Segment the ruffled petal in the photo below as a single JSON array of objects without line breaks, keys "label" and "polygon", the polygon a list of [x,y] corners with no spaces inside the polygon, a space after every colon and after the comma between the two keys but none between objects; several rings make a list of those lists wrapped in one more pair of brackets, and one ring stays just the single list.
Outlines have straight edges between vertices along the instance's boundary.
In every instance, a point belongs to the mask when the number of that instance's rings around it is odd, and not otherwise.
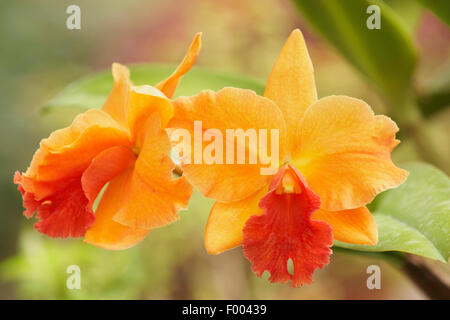
[{"label": "ruffled petal", "polygon": [[81,176],[91,163],[94,158],[105,150],[117,145],[129,146],[128,135],[115,120],[105,112],[100,110],[90,110],[77,116],[70,127],[53,132],[48,139],[42,140],[40,149],[36,152],[26,173],[22,174],[16,173],[14,180],[22,194],[25,210],[24,215],[31,218],[37,210],[37,222],[34,227],[39,231],[52,237],[82,237],[94,220],[91,201],[84,193],[81,181]]},{"label": "ruffled petal", "polygon": [[394,122],[386,116],[374,115],[370,107],[364,101],[344,96],[331,96],[319,100],[307,110],[298,128],[298,135],[300,139],[299,149],[294,156],[293,164],[300,170],[305,177],[311,189],[320,196],[322,203],[322,208],[329,211],[335,211],[358,208],[370,203],[377,194],[387,189],[396,187],[405,181],[408,173],[394,165],[390,158],[391,151],[400,142],[394,138],[398,128]]},{"label": "ruffled petal", "polygon": [[133,172],[124,189],[128,190],[124,204],[113,217],[116,222],[134,228],[139,228],[148,229],[165,225],[172,222],[178,218],[177,212],[182,208],[186,208],[192,192],[192,188],[184,177],[178,178],[174,178],[172,172],[175,167],[169,156],[170,148],[170,142],[166,133],[161,127],[160,120],[158,114],[154,113],[148,119],[145,128],[145,137],[143,140],[143,145],[136,162]]},{"label": "ruffled petal", "polygon": [[100,192],[105,185],[124,170],[134,165],[136,157],[131,149],[123,146],[114,146],[102,152],[94,158],[88,168],[82,173],[81,181],[84,192],[92,207],[92,205]]},{"label": "ruffled petal", "polygon": [[317,94],[315,84],[313,66],[302,34],[300,30],[296,29],[291,33],[276,62],[269,77],[264,95],[276,103],[283,113],[287,126],[287,140],[286,142],[288,153],[291,153],[299,141],[299,138],[296,133],[296,129],[306,110],[311,104],[317,100]]},{"label": "ruffled petal", "polygon": [[96,211],[96,220],[92,227],[87,230],[84,241],[88,243],[105,249],[116,250],[126,249],[135,245],[141,241],[148,233],[150,229],[134,228],[123,225],[113,220],[114,215],[125,205],[129,192],[125,187],[129,185],[128,181],[131,179],[134,169],[130,168],[125,170],[110,182],[103,195]]},{"label": "ruffled petal", "polygon": [[167,97],[172,98],[178,85],[179,81],[183,75],[189,71],[194,64],[201,48],[201,33],[197,33],[194,38],[185,56],[180,64],[174,72],[166,79],[156,85],[156,87],[164,93]]},{"label": "ruffled petal", "polygon": [[118,63],[112,63],[112,72],[114,83],[113,89],[104,105],[103,104],[102,110],[110,114],[112,118],[116,120],[122,127],[126,128],[127,123],[126,110],[127,104],[130,88],[132,84],[130,80],[130,73],[128,68]]},{"label": "ruffled petal", "polygon": [[210,212],[206,228],[205,237],[205,245],[206,249],[209,254],[219,254],[225,251],[241,245],[242,243],[242,231],[247,220],[253,215],[260,215],[263,211],[258,205],[263,196],[267,193],[268,189],[269,188],[265,187],[259,191],[244,200],[227,203],[215,202]]},{"label": "ruffled petal", "polygon": [[23,176],[23,185],[26,191],[34,193],[37,200],[41,199],[58,190],[61,181],[70,178],[79,177],[82,173],[90,164],[93,158],[101,152],[113,146],[119,145],[130,146],[127,132],[122,130],[120,126],[106,113],[100,110],[89,110],[75,118],[71,126],[54,132],[46,139],[42,139],[40,148],[35,154],[27,171]]},{"label": "ruffled petal", "polygon": [[40,232],[54,238],[80,237],[84,235],[87,229],[91,226],[95,219],[94,215],[87,199],[82,189],[80,179],[76,178],[69,179],[61,182],[58,191],[40,200],[36,200],[34,194],[27,192],[23,187],[21,174],[16,172],[14,180],[23,196],[23,204],[26,209],[24,213],[26,217],[31,218],[36,210],[38,222],[34,223],[34,228]]},{"label": "ruffled petal", "polygon": [[321,220],[327,222],[332,227],[334,239],[340,241],[353,244],[372,245],[376,245],[378,240],[378,235],[376,223],[369,210],[365,207],[359,207],[361,208],[333,212],[320,209],[315,212],[312,217],[315,220]]},{"label": "ruffled petal", "polygon": [[125,249],[139,242],[149,232],[146,230],[136,229],[121,225],[112,219],[115,214],[123,205],[123,201],[127,196],[126,182],[128,178],[132,173],[136,157],[134,153],[128,148],[121,146],[116,146],[102,152],[94,159],[89,167],[84,172],[81,180],[84,191],[92,206],[98,195],[107,182],[110,182],[101,198],[95,214],[96,219],[94,223],[87,231],[85,237],[85,242],[107,249]]},{"label": "ruffled petal", "polygon": [[162,127],[165,128],[172,117],[174,112],[172,103],[159,89],[146,85],[137,87],[133,87],[130,92],[127,110],[127,119],[131,137],[131,140],[135,145],[140,146],[143,144],[142,139],[145,138],[145,127],[148,117],[153,113],[157,112],[160,118]]},{"label": "ruffled petal", "polygon": [[22,196],[23,200],[23,206],[25,210],[22,214],[27,218],[31,218],[39,207],[40,206],[40,202],[36,200],[33,194],[33,193],[25,191],[25,190],[22,185],[23,181],[23,178],[20,172],[16,171],[14,175],[14,183],[19,187],[17,187]]},{"label": "ruffled petal", "polygon": [[[320,207],[320,198],[309,189],[306,182],[297,169],[290,165],[282,166],[272,180],[269,191],[261,200],[260,206],[265,212],[261,215],[250,216],[243,230],[243,242],[244,254],[252,263],[252,270],[260,277],[266,269],[270,274],[269,282],[285,282],[291,280],[293,286],[301,286],[312,282],[312,275],[315,270],[329,263],[329,257],[331,253],[330,247],[333,241],[331,228],[326,222],[311,220],[311,214]],[[294,269],[293,274],[289,274],[287,264],[289,259],[293,261]]]},{"label": "ruffled petal", "polygon": [[[188,154],[182,156],[182,168],[187,179],[206,196],[223,202],[238,201],[246,198],[253,194],[267,184],[278,168],[284,153],[285,124],[281,112],[273,102],[266,98],[256,95],[253,91],[233,88],[224,88],[216,93],[208,90],[204,91],[194,97],[181,97],[174,101],[175,109],[175,116],[170,122],[168,126],[187,130],[188,138],[174,143],[178,145],[184,141],[186,146],[193,148]],[[202,141],[203,134],[211,134],[209,141]],[[213,145],[217,145],[217,149],[210,153],[206,152]],[[238,148],[245,151],[239,152],[243,157],[240,162],[238,158]],[[256,137],[252,144],[248,141],[250,136]],[[241,132],[241,139],[234,137]],[[214,154],[213,159],[209,159],[209,154]],[[266,146],[259,144],[267,140]],[[273,157],[266,160],[265,155]]]}]

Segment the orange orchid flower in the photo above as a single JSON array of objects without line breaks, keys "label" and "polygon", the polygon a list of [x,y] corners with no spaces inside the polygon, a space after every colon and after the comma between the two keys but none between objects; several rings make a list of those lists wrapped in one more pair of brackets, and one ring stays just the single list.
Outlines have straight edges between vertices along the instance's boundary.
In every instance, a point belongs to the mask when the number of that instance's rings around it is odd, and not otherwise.
[{"label": "orange orchid flower", "polygon": [[[260,277],[266,270],[270,272],[270,282],[285,282],[291,280],[293,286],[311,283],[314,270],[328,264],[333,239],[349,243],[362,244],[377,244],[377,229],[375,221],[366,206],[378,193],[402,184],[409,173],[393,165],[390,157],[391,151],[400,142],[394,138],[398,128],[390,118],[382,115],[375,116],[369,105],[360,100],[344,96],[330,96],[318,100],[314,81],[313,68],[302,33],[295,29],[288,39],[277,60],[270,75],[263,98],[252,91],[234,88],[225,88],[217,92],[207,90],[193,97],[181,97],[175,100],[175,114],[168,126],[193,131],[195,121],[202,121],[203,130],[214,128],[223,132],[227,129],[279,129],[279,156],[278,171],[272,175],[260,175],[262,164],[192,163],[182,163],[184,175],[189,182],[206,196],[216,200],[209,215],[205,236],[205,247],[210,254],[217,254],[242,244],[245,256],[252,262],[252,269]],[[289,273],[287,265],[289,259],[293,261],[294,269],[293,274]],[[247,155],[251,152],[246,145]]]},{"label": "orange orchid flower", "polygon": [[[172,97],[180,79],[194,64],[201,46],[200,33],[194,39],[184,59],[173,74],[155,86],[133,86],[129,78],[129,69],[119,64],[113,64],[112,71],[114,82],[113,90],[101,110],[93,109],[78,115],[69,127],[53,132],[48,139],[43,139],[26,173],[15,172],[14,180],[22,194],[26,217],[30,219],[37,210],[38,221],[34,226],[38,231],[51,237],[85,237],[85,242],[107,249],[125,249],[141,241],[151,229],[171,223],[178,218],[177,211],[187,206],[193,189],[183,177],[176,179],[171,175],[174,165],[169,157],[170,143],[165,128],[173,113]],[[94,214],[93,205],[100,192],[107,183],[105,190]]]}]

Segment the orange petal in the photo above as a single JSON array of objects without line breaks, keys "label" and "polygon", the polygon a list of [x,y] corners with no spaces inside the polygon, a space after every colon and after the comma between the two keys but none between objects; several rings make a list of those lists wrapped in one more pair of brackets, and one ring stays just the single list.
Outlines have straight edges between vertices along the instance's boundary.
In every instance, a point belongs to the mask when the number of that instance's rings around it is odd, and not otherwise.
[{"label": "orange petal", "polygon": [[359,208],[332,212],[320,209],[313,213],[312,219],[317,220],[322,220],[328,223],[332,228],[333,236],[335,240],[353,244],[376,245],[378,238],[377,226],[375,221],[369,210],[365,207],[361,207]]},{"label": "orange petal", "polygon": [[161,126],[164,128],[173,115],[173,106],[171,100],[166,97],[161,91],[154,87],[143,85],[144,86],[133,87],[130,93],[127,110],[128,127],[130,128],[131,140],[141,146],[143,137],[144,127],[148,118],[152,113],[157,112],[161,120]]},{"label": "orange petal", "polygon": [[172,98],[175,91],[182,76],[189,71],[194,64],[201,48],[201,33],[197,33],[194,38],[185,56],[182,61],[174,72],[166,79],[156,85],[156,87],[162,91],[167,97]]},{"label": "orange petal", "polygon": [[141,241],[146,236],[150,230],[139,228],[134,228],[120,224],[113,220],[114,215],[122,208],[127,200],[127,193],[126,186],[128,185],[127,181],[130,180],[133,172],[132,168],[129,168],[111,181],[105,191],[101,199],[95,214],[96,219],[92,227],[87,230],[84,241],[93,245],[106,249],[116,250],[125,249],[135,245]]},{"label": "orange petal", "polygon": [[241,245],[243,237],[242,232],[246,222],[252,215],[260,215],[263,211],[258,205],[260,200],[267,192],[267,187],[264,187],[253,195],[241,201],[227,203],[215,202],[211,210],[206,228],[205,237],[205,245],[206,249],[209,254],[219,254],[225,251]]},{"label": "orange petal", "polygon": [[122,146],[114,146],[102,152],[94,158],[88,168],[83,173],[81,180],[82,185],[85,195],[90,200],[91,207],[104,185],[118,175],[124,170],[134,165],[136,157],[130,148]]},{"label": "orange petal", "polygon": [[148,118],[145,128],[145,135],[142,148],[136,161],[135,167],[126,187],[129,191],[126,203],[114,216],[115,221],[133,228],[141,228],[148,229],[165,225],[172,222],[178,218],[177,212],[182,208],[186,208],[192,192],[192,188],[183,176],[179,179],[174,178],[172,173],[174,165],[169,156],[170,148],[170,143],[166,132],[161,128],[159,116],[155,113]]},{"label": "orange petal", "polygon": [[35,154],[29,168],[23,176],[22,184],[26,192],[34,193],[36,200],[41,199],[56,191],[60,187],[61,181],[80,176],[84,170],[88,167],[92,159],[101,152],[113,146],[120,145],[129,146],[128,133],[122,130],[118,123],[111,118],[106,112],[99,110],[89,110],[84,113],[76,117],[71,126],[54,132],[48,138],[41,141],[41,147]]},{"label": "orange petal", "polygon": [[296,129],[305,111],[311,104],[317,100],[317,95],[314,78],[313,67],[303,36],[300,30],[296,29],[291,33],[276,62],[269,77],[264,95],[275,102],[282,111],[287,124],[287,141],[286,143],[288,152],[291,152],[299,138],[296,134]]},{"label": "orange petal", "polygon": [[126,113],[126,109],[129,92],[131,84],[130,77],[130,73],[128,69],[124,66],[117,63],[112,63],[112,71],[114,82],[113,89],[104,105],[103,104],[102,110],[106,112],[112,116],[121,126],[126,127],[127,123]]},{"label": "orange petal", "polygon": [[[175,109],[175,116],[168,125],[175,128],[182,128],[189,131],[191,140],[186,143],[192,147],[192,155],[186,159],[191,163],[182,163],[183,170],[186,178],[206,196],[224,202],[241,200],[247,198],[268,183],[271,177],[267,173],[261,174],[261,169],[272,167],[276,171],[283,156],[284,148],[285,126],[282,114],[275,104],[268,99],[256,95],[253,91],[233,88],[224,88],[216,93],[208,90],[204,91],[194,97],[182,97],[174,101]],[[241,129],[243,134],[250,130],[257,139],[254,144],[250,144],[247,138],[244,144],[242,139],[234,139],[234,135],[229,134],[227,139],[227,130]],[[208,162],[204,159],[205,149],[217,140],[222,145],[216,151],[217,161]],[[193,128],[201,122],[201,129],[197,130],[201,134],[208,129],[214,129],[217,134],[212,140],[201,143],[203,137],[197,137]],[[261,154],[272,155],[271,148],[277,145],[279,150],[274,152],[271,164],[260,160]],[[238,146],[245,151],[245,160],[238,164],[237,155]],[[267,148],[261,148],[258,142],[265,141],[260,134],[260,128],[267,134]],[[272,140],[270,136],[275,132],[280,136]],[[230,147],[230,151],[234,150],[234,157],[227,149],[227,143]],[[255,162],[251,163],[250,153],[255,157]]]},{"label": "orange petal", "polygon": [[332,96],[321,99],[312,105],[305,114],[297,130],[297,134],[301,141],[293,162],[306,178],[311,189],[320,196],[322,203],[321,207],[326,210],[333,211],[359,208],[372,201],[377,194],[387,189],[396,187],[405,181],[408,173],[394,165],[390,158],[391,150],[400,142],[394,138],[398,128],[394,122],[387,117],[379,115],[375,117],[369,105],[358,99],[342,96]]}]

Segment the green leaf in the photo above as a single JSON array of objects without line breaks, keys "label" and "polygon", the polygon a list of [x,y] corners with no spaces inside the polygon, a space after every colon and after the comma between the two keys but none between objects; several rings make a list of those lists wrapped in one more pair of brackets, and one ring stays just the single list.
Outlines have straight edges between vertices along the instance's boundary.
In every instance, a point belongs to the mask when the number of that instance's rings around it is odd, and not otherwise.
[{"label": "green leaf", "polygon": [[[318,31],[358,69],[373,82],[390,101],[392,105],[398,108],[407,101],[411,88],[411,80],[416,62],[416,53],[405,25],[396,13],[385,3],[379,0],[342,0],[338,1],[320,0],[291,0],[297,5],[301,12]],[[370,4],[380,6],[381,28],[371,30],[367,28],[366,21],[373,13],[365,13]]]},{"label": "green leaf", "polygon": [[410,37],[414,37],[417,29],[418,24],[420,20],[423,9],[422,5],[415,1],[393,0],[383,0],[401,19],[407,30]]},{"label": "green leaf", "polygon": [[418,0],[421,4],[429,9],[435,14],[444,22],[449,26],[450,26],[450,2],[447,0]]},{"label": "green leaf", "polygon": [[335,241],[337,246],[355,250],[370,252],[397,251],[410,253],[441,261],[447,262],[450,256],[450,179],[446,174],[428,164],[420,163],[411,163],[403,167],[411,173],[405,183],[398,188],[384,192],[378,196],[374,204],[373,213],[377,224],[379,235],[379,240],[377,246],[353,245]]},{"label": "green leaf", "polygon": [[[72,83],[64,89],[54,98],[43,107],[43,113],[60,108],[79,108],[83,110],[93,108],[99,108],[103,105],[113,86],[113,81],[110,69],[88,76]],[[195,67],[186,74],[180,82],[180,86],[176,92],[177,96],[186,95],[194,95],[205,89],[218,90],[224,87],[229,86],[251,89],[260,94],[264,92],[264,85],[260,82],[249,77],[222,72],[214,71]],[[175,70],[175,66],[171,66],[150,64],[142,64],[130,66],[131,78],[134,84],[139,85],[145,84],[154,85],[164,79]]]}]

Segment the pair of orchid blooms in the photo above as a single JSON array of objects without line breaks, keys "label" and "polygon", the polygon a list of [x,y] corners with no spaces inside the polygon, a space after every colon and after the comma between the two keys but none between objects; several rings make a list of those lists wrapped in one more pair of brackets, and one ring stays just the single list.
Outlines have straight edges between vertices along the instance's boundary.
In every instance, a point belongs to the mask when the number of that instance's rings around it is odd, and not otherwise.
[{"label": "pair of orchid blooms", "polygon": [[[394,165],[390,158],[391,152],[400,142],[394,138],[398,128],[389,117],[374,114],[369,105],[358,99],[342,96],[317,97],[312,65],[302,33],[295,29],[288,39],[272,69],[263,97],[250,90],[229,87],[216,92],[205,90],[195,96],[172,99],[180,79],[194,64],[201,46],[200,34],[196,35],[185,57],[173,74],[155,86],[135,86],[130,82],[128,69],[120,64],[112,64],[114,87],[102,108],[89,110],[77,116],[69,127],[56,131],[42,141],[25,174],[16,172],[14,178],[23,199],[24,214],[28,219],[36,213],[38,221],[34,226],[38,231],[51,237],[84,237],[85,242],[106,249],[124,249],[136,245],[154,228],[163,226],[177,220],[179,210],[187,207],[194,186],[205,196],[216,200],[211,210],[206,228],[205,245],[208,253],[216,254],[241,245],[245,255],[252,263],[252,269],[259,277],[267,270],[273,283],[291,281],[293,286],[311,283],[314,270],[328,264],[333,239],[349,243],[372,245],[377,243],[377,229],[375,221],[366,206],[379,192],[399,186],[409,174]],[[175,127],[194,132],[194,121],[202,120],[204,129],[259,128],[279,130],[279,169],[274,175],[260,175],[261,164],[218,164],[186,163],[181,165],[183,172],[178,178],[172,174],[175,166],[170,156],[171,144],[169,134]],[[294,272],[287,271],[289,258],[293,261]],[[103,188],[103,192],[94,213],[93,205]]]}]

